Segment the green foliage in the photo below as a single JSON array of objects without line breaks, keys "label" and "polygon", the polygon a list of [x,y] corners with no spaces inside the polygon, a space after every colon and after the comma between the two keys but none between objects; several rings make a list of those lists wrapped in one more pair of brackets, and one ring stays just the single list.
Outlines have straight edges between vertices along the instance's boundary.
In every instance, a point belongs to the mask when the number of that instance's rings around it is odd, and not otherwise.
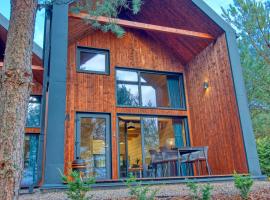
[{"label": "green foliage", "polygon": [[187,186],[189,189],[193,200],[195,200],[199,199],[199,195],[198,186],[196,183],[192,182],[188,182],[187,185]]},{"label": "green foliage", "polygon": [[240,191],[240,195],[244,200],[248,199],[249,194],[251,190],[252,184],[253,186],[253,181],[251,177],[249,176],[251,175],[240,175],[236,173],[234,173],[234,184],[236,188]]},{"label": "green foliage", "polygon": [[[117,20],[119,14],[124,10],[130,10],[133,14],[137,14],[140,10],[142,5],[142,0],[99,0],[93,1],[90,0],[86,1],[77,1],[75,5],[71,8],[71,12],[75,13],[84,12],[88,13],[90,17],[93,17],[93,19],[86,18],[85,21],[90,24],[91,24],[93,28],[103,30],[101,31],[106,32],[110,31],[115,34],[116,34],[118,38],[123,36],[125,32],[123,28],[116,24]],[[96,20],[96,18],[100,16],[107,17],[111,19],[108,23],[101,23]]]},{"label": "green foliage", "polygon": [[126,180],[126,185],[128,186],[129,190],[129,194],[133,196],[138,200],[154,200],[155,197],[158,191],[159,190],[152,190],[151,191],[150,186],[142,186],[141,182],[136,182],[136,178],[134,176],[130,176],[130,178]]},{"label": "green foliage", "polygon": [[223,17],[230,23],[239,31],[241,36],[248,38],[250,43],[256,51],[264,60],[270,64],[270,40],[269,36],[270,32],[270,0],[261,1],[247,0],[234,0],[234,5],[230,5],[228,10],[223,10]]},{"label": "green foliage", "polygon": [[84,178],[83,180],[79,172],[75,171],[72,171],[69,176],[71,177],[69,179],[69,177],[62,174],[62,180],[67,183],[68,190],[66,192],[69,199],[74,200],[85,200],[93,198],[91,197],[86,197],[86,193],[91,190],[91,185],[96,182],[95,181],[94,178],[90,177],[91,178]]},{"label": "green foliage", "polygon": [[190,182],[187,183],[187,187],[189,188],[191,195],[192,199],[195,200],[210,200],[211,198],[211,192],[213,189],[213,185],[212,187],[209,183],[205,185],[199,186],[195,183],[190,181]]},{"label": "green foliage", "polygon": [[261,1],[245,0],[234,0],[234,3],[230,5],[228,9],[223,11],[223,16],[227,22],[228,22],[237,30],[238,38],[238,42],[241,58],[241,64],[243,68],[243,72],[248,96],[250,110],[255,134],[257,138],[266,136],[270,136],[270,59],[270,0]]},{"label": "green foliage", "polygon": [[137,95],[133,95],[131,91],[132,90],[130,90],[124,85],[117,85],[117,104],[120,105],[121,105],[138,106],[139,104],[139,96]]},{"label": "green foliage", "polygon": [[261,169],[263,174],[268,175],[266,176],[270,177],[270,137],[265,137],[261,138],[258,138],[257,141],[257,146],[258,154],[260,162]]}]

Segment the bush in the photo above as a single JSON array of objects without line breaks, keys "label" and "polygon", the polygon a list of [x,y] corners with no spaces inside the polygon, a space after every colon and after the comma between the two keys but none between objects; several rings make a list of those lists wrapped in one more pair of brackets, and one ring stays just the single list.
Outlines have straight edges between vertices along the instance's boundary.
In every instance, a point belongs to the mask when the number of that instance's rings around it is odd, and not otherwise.
[{"label": "bush", "polygon": [[234,184],[236,188],[240,191],[240,196],[243,198],[241,199],[247,200],[253,184],[253,181],[250,175],[239,175],[235,173],[234,176]]},{"label": "bush", "polygon": [[94,178],[84,178],[83,180],[79,172],[75,171],[73,171],[68,175],[70,176],[64,176],[62,173],[62,179],[67,185],[68,189],[66,193],[69,199],[74,200],[87,200],[92,198],[92,196],[88,197],[86,197],[86,193],[91,190],[91,185],[96,182],[95,181]]},{"label": "bush", "polygon": [[136,178],[134,176],[130,176],[130,178],[126,180],[126,185],[128,186],[129,190],[129,194],[133,196],[138,200],[154,200],[155,197],[158,190],[153,190],[153,192],[150,188],[150,186],[142,186],[141,182],[136,182]]},{"label": "bush", "polygon": [[268,175],[266,176],[270,177],[270,137],[268,136],[269,137],[258,138],[257,141],[257,146],[258,154],[260,162],[261,169],[263,174]]},{"label": "bush", "polygon": [[213,189],[213,188],[209,183],[205,185],[203,185],[199,187],[196,183],[192,182],[188,182],[187,185],[187,186],[189,189],[193,200],[210,200],[211,198],[211,193]]}]

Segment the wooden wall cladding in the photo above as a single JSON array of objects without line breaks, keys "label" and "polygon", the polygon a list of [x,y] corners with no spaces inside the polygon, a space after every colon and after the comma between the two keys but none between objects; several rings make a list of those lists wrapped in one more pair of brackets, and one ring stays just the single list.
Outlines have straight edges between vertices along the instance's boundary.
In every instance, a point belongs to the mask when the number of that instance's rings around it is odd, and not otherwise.
[{"label": "wooden wall cladding", "polygon": [[33,78],[33,82],[32,87],[31,95],[42,95],[42,84],[38,82],[35,78]]},{"label": "wooden wall cladding", "polygon": [[[67,169],[74,158],[75,115],[76,117],[76,112],[90,112],[109,113],[111,114],[112,136],[112,176],[114,179],[118,178],[117,173],[118,168],[117,163],[117,155],[116,118],[116,113],[127,113],[132,112],[152,114],[157,114],[155,110],[147,109],[134,109],[116,108],[115,90],[115,66],[140,68],[159,71],[164,71],[179,72],[184,70],[184,69],[179,60],[175,57],[171,55],[170,50],[166,49],[157,42],[155,42],[149,38],[142,37],[133,33],[127,32],[123,38],[119,39],[112,34],[108,33],[102,33],[98,31],[85,36],[76,42],[78,43],[70,43],[68,49],[67,82],[67,106],[66,111],[70,119],[66,121],[65,160],[65,169]],[[84,73],[80,73],[76,72],[76,45],[83,46],[110,49],[110,75],[104,75]],[[168,115],[172,112],[169,110],[163,110],[159,109],[158,114]],[[176,114],[181,114],[180,112]]]},{"label": "wooden wall cladding", "polygon": [[[226,39],[225,35],[221,35],[215,43],[209,46],[191,61],[186,68],[186,73],[187,91],[189,99],[190,124],[192,131],[192,142],[194,146],[207,145],[209,146],[209,158],[213,174],[232,174],[235,169],[238,172],[244,173],[248,172],[244,146],[242,138],[242,132],[239,117],[238,109],[235,94],[227,48]],[[204,81],[208,81],[209,85],[208,89],[204,90],[203,85]]]}]

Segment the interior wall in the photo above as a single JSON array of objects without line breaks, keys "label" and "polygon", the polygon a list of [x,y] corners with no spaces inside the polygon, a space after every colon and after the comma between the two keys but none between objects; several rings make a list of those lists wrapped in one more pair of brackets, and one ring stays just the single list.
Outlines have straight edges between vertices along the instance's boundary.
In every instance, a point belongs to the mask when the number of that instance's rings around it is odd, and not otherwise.
[{"label": "interior wall", "polygon": [[[225,34],[222,34],[213,44],[209,46],[191,61],[187,66],[185,70],[188,96],[189,102],[190,122],[190,126],[192,134],[191,138],[193,146],[209,146],[209,159],[213,174],[232,174],[234,170],[241,173],[247,173],[248,171],[246,159],[238,110],[235,94],[229,58],[228,56],[226,38]],[[203,85],[206,80],[209,84],[209,88],[205,90]]]}]

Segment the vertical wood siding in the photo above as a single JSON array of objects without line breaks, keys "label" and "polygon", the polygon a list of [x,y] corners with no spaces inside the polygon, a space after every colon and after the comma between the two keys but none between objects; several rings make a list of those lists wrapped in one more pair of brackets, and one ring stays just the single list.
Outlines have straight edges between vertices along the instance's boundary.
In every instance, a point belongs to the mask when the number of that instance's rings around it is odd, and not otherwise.
[{"label": "vertical wood siding", "polygon": [[[191,61],[186,68],[186,72],[187,90],[189,101],[190,120],[192,131],[192,140],[194,146],[207,145],[209,146],[209,157],[212,170],[214,174],[231,174],[235,170],[242,173],[247,173],[247,168],[246,159],[238,110],[235,94],[227,48],[226,39],[225,35],[221,35],[215,43],[209,46]],[[209,85],[208,89],[204,90],[203,85],[204,81],[208,81]]]},{"label": "vertical wood siding", "polygon": [[[182,72],[184,69],[179,60],[167,49],[149,38],[145,38],[133,33],[127,32],[123,38],[119,39],[113,35],[108,33],[95,32],[81,39],[76,43],[69,44],[68,51],[67,82],[67,106],[66,111],[69,117],[66,122],[65,169],[67,170],[70,166],[70,164],[74,158],[74,141],[76,124],[75,123],[76,112],[86,112],[111,113],[111,125],[112,131],[111,135],[112,143],[112,178],[118,178],[117,172],[118,170],[117,156],[118,157],[117,143],[116,116],[117,113],[144,113],[148,114],[173,115],[186,115],[186,111],[176,111],[157,109],[159,110],[132,108],[116,108],[115,85],[115,66],[146,69],[159,71]],[[106,75],[83,73],[76,72],[76,46],[84,46],[108,49],[110,50],[110,75]]]},{"label": "vertical wood siding", "polygon": [[[82,38],[75,43],[70,43],[68,49],[67,82],[67,105],[66,110],[67,114],[66,127],[65,150],[65,171],[69,169],[74,158],[74,146],[76,124],[75,122],[76,112],[103,113],[107,113],[111,114],[111,126],[112,130],[111,134],[112,144],[112,179],[118,179],[118,165],[117,160],[118,154],[116,113],[130,113],[167,115],[182,116],[188,116],[191,135],[191,141],[194,146],[205,145],[210,146],[209,153],[210,164],[214,174],[230,174],[235,170],[239,172],[247,172],[246,162],[237,107],[226,44],[225,36],[220,37],[215,44],[209,46],[189,63],[186,67],[182,66],[180,61],[177,56],[158,42],[151,39],[146,36],[127,32],[123,38],[118,39],[113,35],[108,33],[94,32]],[[122,108],[116,107],[115,90],[115,66],[123,67],[144,69],[160,71],[183,72],[185,77],[188,111],[177,111],[158,109]],[[76,45],[108,49],[110,50],[110,75],[106,75],[83,73],[76,72]],[[209,87],[208,91],[204,91],[203,86],[204,79],[209,81]]]}]

